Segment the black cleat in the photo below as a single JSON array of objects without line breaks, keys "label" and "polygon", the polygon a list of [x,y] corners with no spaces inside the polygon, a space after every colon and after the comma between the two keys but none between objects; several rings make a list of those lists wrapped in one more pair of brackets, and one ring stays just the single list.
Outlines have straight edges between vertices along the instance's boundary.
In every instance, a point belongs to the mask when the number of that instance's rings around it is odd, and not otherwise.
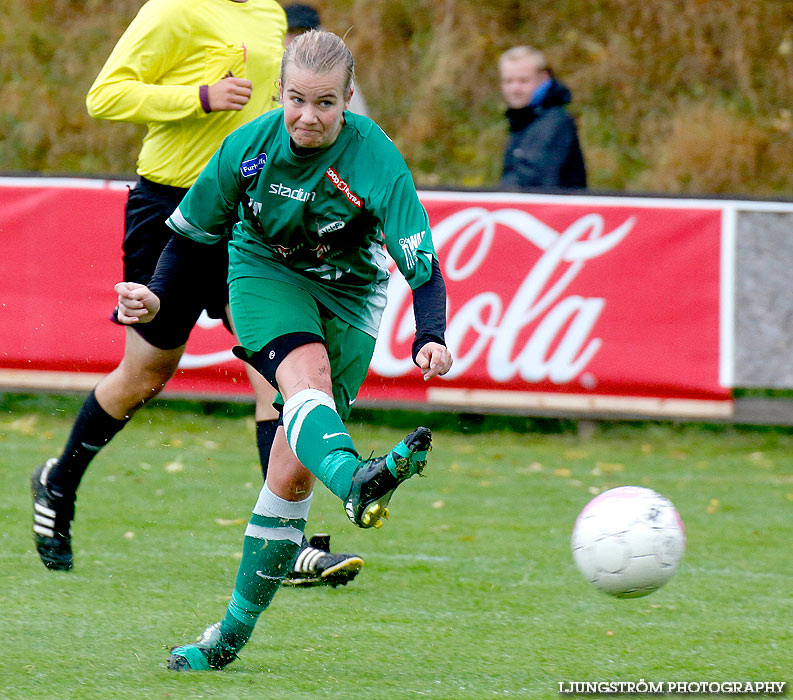
[{"label": "black cleat", "polygon": [[362,528],[381,527],[389,516],[388,505],[393,494],[397,487],[412,476],[422,472],[426,465],[427,454],[431,448],[431,431],[425,427],[419,427],[409,434],[385,456],[363,461],[353,477],[351,491],[345,503],[345,509],[350,521]]},{"label": "black cleat", "polygon": [[292,587],[304,587],[326,585],[332,586],[345,585],[354,579],[364,565],[363,559],[358,555],[346,553],[331,553],[329,545],[330,535],[314,535],[303,549],[299,553],[293,569],[283,580],[283,586]]},{"label": "black cleat", "polygon": [[57,463],[57,459],[50,458],[33,472],[31,479],[31,488],[33,500],[33,536],[38,553],[43,563],[48,569],[66,571],[73,569],[73,558],[71,546],[71,526],[75,510],[74,498],[53,495],[47,485],[47,477],[51,468]]},{"label": "black cleat", "polygon": [[239,657],[233,647],[222,640],[220,632],[221,623],[217,622],[207,627],[195,643],[172,648],[167,664],[168,669],[174,671],[195,671],[215,669],[221,669]]}]

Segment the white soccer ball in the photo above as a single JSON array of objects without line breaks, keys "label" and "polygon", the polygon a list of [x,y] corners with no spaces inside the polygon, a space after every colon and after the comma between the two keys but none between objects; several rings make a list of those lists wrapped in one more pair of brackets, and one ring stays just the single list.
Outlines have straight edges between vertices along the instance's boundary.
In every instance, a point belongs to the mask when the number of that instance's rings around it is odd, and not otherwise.
[{"label": "white soccer ball", "polygon": [[586,579],[597,588],[618,598],[634,598],[650,594],[666,583],[677,570],[685,550],[685,532],[683,522],[671,501],[650,489],[636,486],[623,486],[603,492],[588,503],[577,517],[573,530],[571,545],[574,561]]}]

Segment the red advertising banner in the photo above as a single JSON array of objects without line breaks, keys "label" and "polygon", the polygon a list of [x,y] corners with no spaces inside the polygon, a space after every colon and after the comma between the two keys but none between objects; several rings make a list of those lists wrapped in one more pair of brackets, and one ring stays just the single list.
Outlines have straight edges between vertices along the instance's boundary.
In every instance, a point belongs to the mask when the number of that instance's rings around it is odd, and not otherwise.
[{"label": "red advertising banner", "polygon": [[[422,192],[449,295],[447,342],[456,360],[448,376],[425,384],[409,356],[414,327],[410,291],[398,272],[392,277],[387,306],[370,373],[359,398],[362,403],[431,404],[515,411],[539,407],[625,411],[663,413],[664,401],[685,414],[686,406],[703,405],[713,414],[723,414],[730,403],[730,390],[720,382],[724,339],[722,323],[722,212],[716,205],[646,199]],[[0,338],[0,371],[96,373],[110,371],[122,356],[124,330],[107,321],[116,299],[112,289],[121,274],[120,250],[126,189],[123,183],[85,180],[51,181],[0,179]],[[241,363],[230,354],[231,338],[219,323],[203,318],[191,337],[182,367],[169,389],[198,396],[249,393]]]}]

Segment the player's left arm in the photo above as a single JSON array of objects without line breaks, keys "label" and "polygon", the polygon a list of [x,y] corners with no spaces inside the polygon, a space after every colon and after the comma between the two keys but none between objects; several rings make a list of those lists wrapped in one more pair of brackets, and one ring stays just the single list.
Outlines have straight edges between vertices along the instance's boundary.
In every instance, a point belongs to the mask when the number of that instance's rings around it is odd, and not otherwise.
[{"label": "player's left arm", "polygon": [[446,314],[446,289],[437,258],[433,258],[430,279],[412,291],[414,315],[417,329],[412,348],[413,361],[421,370],[425,381],[448,372],[452,364],[452,356],[445,343]]},{"label": "player's left arm", "polygon": [[388,191],[383,219],[387,250],[412,289],[416,333],[412,348],[413,361],[421,370],[425,380],[447,373],[451,367],[453,358],[445,343],[446,318],[446,288],[434,248],[427,214],[417,195],[411,176],[405,167],[405,171],[392,181]]}]

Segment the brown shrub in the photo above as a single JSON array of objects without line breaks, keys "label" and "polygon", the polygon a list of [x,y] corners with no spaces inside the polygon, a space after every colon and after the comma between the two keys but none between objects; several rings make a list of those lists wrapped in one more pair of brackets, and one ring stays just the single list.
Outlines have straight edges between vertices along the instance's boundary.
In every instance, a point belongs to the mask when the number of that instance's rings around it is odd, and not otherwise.
[{"label": "brown shrub", "polygon": [[772,128],[725,106],[702,102],[681,104],[670,119],[667,136],[654,139],[651,160],[652,164],[639,179],[639,184],[649,190],[665,192],[731,194],[747,189],[747,183],[751,183],[751,191],[755,194],[773,194],[776,175],[776,187],[793,184],[782,163],[793,156],[789,138],[783,140],[774,136]]},{"label": "brown shrub", "polygon": [[[560,0],[554,3],[466,0],[316,0],[326,27],[346,36],[358,62],[358,82],[374,117],[399,144],[419,184],[485,186],[498,181],[505,130],[496,71],[498,53],[517,43],[530,43],[545,51],[560,78],[571,88],[592,188],[747,194],[789,194],[793,187],[793,175],[789,175],[791,129],[785,125],[793,88],[793,3],[774,0]],[[6,170],[131,174],[142,134],[141,127],[93,121],[85,114],[84,95],[121,32],[141,5],[143,0],[27,0],[0,6],[3,31],[0,55],[0,167]]]}]

